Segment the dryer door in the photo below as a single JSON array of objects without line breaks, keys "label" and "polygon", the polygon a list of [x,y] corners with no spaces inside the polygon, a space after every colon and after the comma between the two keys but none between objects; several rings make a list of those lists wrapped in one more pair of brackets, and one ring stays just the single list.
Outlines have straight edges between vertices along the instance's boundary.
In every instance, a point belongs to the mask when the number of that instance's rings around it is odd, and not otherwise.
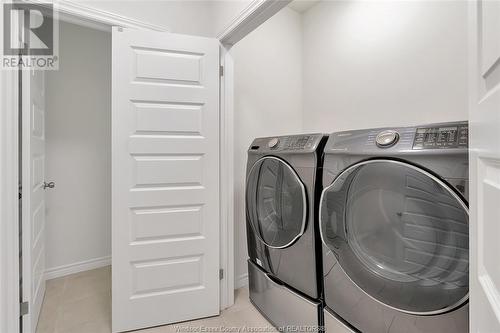
[{"label": "dryer door", "polygon": [[355,286],[377,301],[391,308],[407,313],[423,315],[443,313],[461,305],[468,300],[468,275],[469,269],[468,240],[468,208],[462,199],[444,182],[428,172],[409,164],[391,160],[371,160],[354,165],[342,172],[322,194],[320,206],[320,227],[322,241],[335,255],[343,271]]},{"label": "dryer door", "polygon": [[294,243],[303,233],[305,229],[307,204],[305,187],[294,170],[284,161],[275,157],[265,157],[258,160],[252,167],[248,175],[247,181],[246,198],[247,220],[258,238],[269,247],[276,248],[285,248]]}]

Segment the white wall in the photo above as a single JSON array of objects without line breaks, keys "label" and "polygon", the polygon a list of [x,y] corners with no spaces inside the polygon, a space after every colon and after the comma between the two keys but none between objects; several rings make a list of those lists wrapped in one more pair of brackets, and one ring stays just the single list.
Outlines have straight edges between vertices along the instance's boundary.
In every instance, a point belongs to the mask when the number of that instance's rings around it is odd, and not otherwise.
[{"label": "white wall", "polygon": [[111,252],[111,155],[111,37],[108,33],[61,22],[59,50],[60,54],[60,69],[56,71],[47,71],[46,82],[46,176],[48,181],[55,181],[57,187],[47,191],[47,218],[46,241],[47,269],[108,256]]},{"label": "white wall", "polygon": [[211,0],[213,16],[213,36],[216,36],[225,30],[253,1],[251,0]]},{"label": "white wall", "polygon": [[231,24],[254,0],[126,0],[122,1],[118,0],[69,0],[80,3],[86,6],[131,18],[140,20],[170,29],[171,32],[209,37],[215,37]]},{"label": "white wall", "polygon": [[98,0],[86,1],[72,0],[80,3],[86,6],[120,15],[164,27],[169,28],[171,32],[178,33],[210,37],[214,36],[213,9],[212,1],[171,0],[144,0],[122,1],[112,0],[104,1]]},{"label": "white wall", "polygon": [[304,126],[305,131],[320,131],[329,132],[348,129],[412,124],[467,119],[467,3],[463,1],[406,1],[382,2],[322,1],[303,14]]},{"label": "white wall", "polygon": [[247,150],[254,137],[269,136],[302,132],[302,111],[301,30],[300,15],[292,10],[285,8],[246,37],[232,48],[235,66],[235,82],[234,121],[235,145],[234,150],[235,182],[234,186],[235,194],[235,268],[236,288],[244,282],[247,270],[246,265],[247,254],[245,207],[244,193],[247,155]]}]

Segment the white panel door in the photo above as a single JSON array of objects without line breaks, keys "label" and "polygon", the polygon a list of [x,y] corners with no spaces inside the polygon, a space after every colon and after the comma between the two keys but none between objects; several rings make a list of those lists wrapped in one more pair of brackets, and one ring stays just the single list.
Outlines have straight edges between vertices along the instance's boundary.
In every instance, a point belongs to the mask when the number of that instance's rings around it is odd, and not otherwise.
[{"label": "white panel door", "polygon": [[470,151],[470,180],[471,184],[470,201],[471,214],[470,229],[471,252],[470,307],[470,318],[471,332],[500,333],[500,263],[499,259],[500,249],[500,0],[474,1],[470,3],[471,63]]},{"label": "white panel door", "polygon": [[112,330],[117,332],[217,315],[219,310],[219,45],[216,39],[165,33],[114,28],[112,38],[112,285]]},{"label": "white panel door", "polygon": [[22,72],[22,136],[22,224],[21,228],[22,238],[22,300],[29,303],[29,313],[23,317],[23,333],[35,332],[45,291],[45,280],[44,276],[45,264],[45,192],[44,186],[45,166],[45,94],[44,71],[27,70]]}]

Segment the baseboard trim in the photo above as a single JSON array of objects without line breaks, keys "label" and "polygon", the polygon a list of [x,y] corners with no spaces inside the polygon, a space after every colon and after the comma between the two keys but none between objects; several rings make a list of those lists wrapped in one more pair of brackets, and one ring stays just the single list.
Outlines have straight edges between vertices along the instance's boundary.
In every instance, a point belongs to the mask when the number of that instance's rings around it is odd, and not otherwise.
[{"label": "baseboard trim", "polygon": [[238,289],[247,286],[249,282],[248,281],[248,272],[237,277],[235,281],[235,289]]},{"label": "baseboard trim", "polygon": [[96,258],[84,261],[74,263],[60,266],[48,269],[45,272],[45,279],[47,280],[65,276],[72,274],[107,266],[111,264],[111,256],[105,256],[107,257]]}]

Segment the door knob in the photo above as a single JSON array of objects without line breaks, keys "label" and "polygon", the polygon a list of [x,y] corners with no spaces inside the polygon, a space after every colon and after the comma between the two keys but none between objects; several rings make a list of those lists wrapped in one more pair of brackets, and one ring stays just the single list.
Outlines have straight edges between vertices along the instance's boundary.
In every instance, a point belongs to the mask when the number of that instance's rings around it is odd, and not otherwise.
[{"label": "door knob", "polygon": [[55,187],[55,182],[51,181],[53,182],[47,182],[49,183],[45,182],[43,184],[43,189],[51,188],[49,189],[51,189]]}]

